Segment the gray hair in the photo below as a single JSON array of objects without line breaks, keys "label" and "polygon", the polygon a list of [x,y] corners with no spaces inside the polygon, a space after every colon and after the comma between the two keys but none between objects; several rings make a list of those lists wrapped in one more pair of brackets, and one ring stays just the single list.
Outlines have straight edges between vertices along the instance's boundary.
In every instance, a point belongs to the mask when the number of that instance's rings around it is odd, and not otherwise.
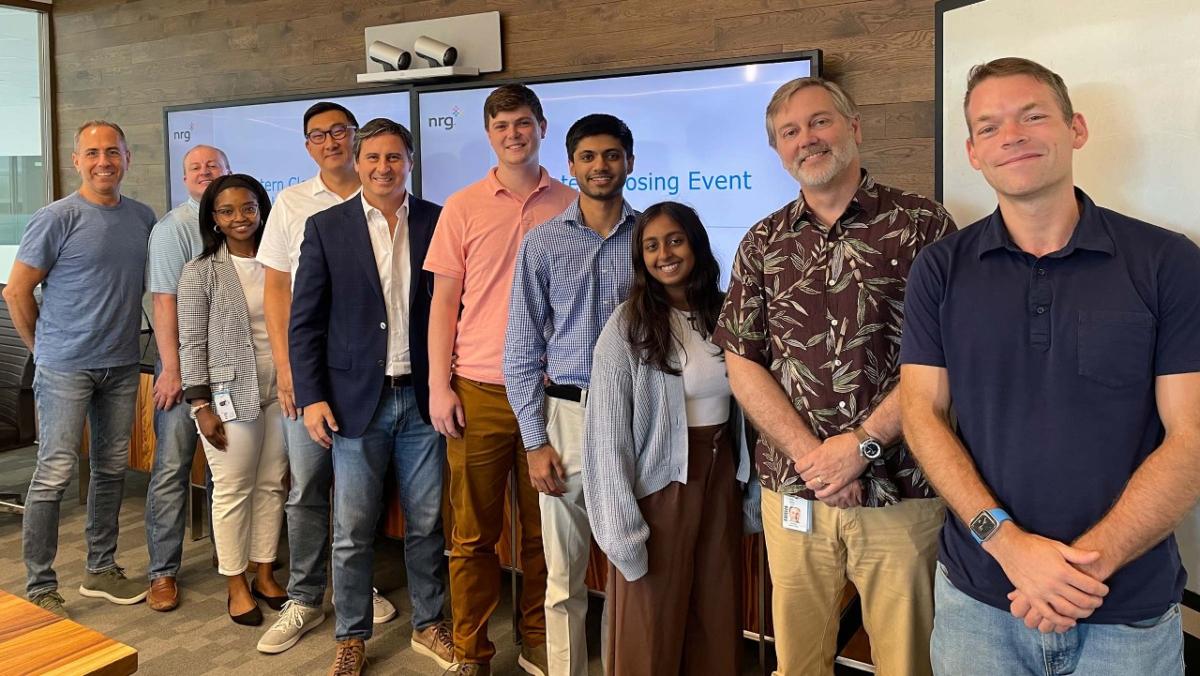
[{"label": "gray hair", "polygon": [[811,87],[818,86],[828,91],[838,112],[847,119],[859,119],[859,112],[857,106],[845,91],[835,83],[820,77],[813,76],[794,79],[784,84],[777,89],[767,106],[765,117],[766,130],[769,144],[772,148],[776,147],[775,131],[773,125],[773,119],[795,92]]}]

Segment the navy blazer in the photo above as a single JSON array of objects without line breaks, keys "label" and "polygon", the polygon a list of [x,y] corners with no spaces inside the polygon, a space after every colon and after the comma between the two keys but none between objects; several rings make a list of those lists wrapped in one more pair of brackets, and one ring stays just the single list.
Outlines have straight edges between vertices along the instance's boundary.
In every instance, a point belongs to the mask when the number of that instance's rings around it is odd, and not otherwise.
[{"label": "navy blazer", "polygon": [[[289,331],[289,350],[296,404],[299,408],[320,401],[327,401],[340,428],[338,434],[353,438],[363,435],[379,403],[384,381],[388,337],[386,308],[361,197],[357,196],[308,218],[293,290]],[[421,417],[428,423],[428,324],[434,277],[422,267],[442,206],[409,195],[408,230],[411,277],[409,287],[409,343],[413,384]]]}]

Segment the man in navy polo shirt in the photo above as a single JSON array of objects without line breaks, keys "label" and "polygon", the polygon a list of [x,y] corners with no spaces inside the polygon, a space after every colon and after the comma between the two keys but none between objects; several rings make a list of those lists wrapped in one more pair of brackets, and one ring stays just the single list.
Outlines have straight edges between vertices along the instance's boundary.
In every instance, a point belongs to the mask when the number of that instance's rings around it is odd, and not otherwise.
[{"label": "man in navy polo shirt", "polygon": [[[1073,111],[1062,78],[1028,59],[1004,58],[972,69],[965,98],[969,158],[996,192],[1000,206],[991,216],[924,249],[910,272],[903,330],[901,393],[904,431],[922,467],[954,513],[943,529],[935,592],[937,608],[931,650],[937,674],[998,673],[1183,674],[1182,633],[1179,605],[1186,578],[1172,532],[1200,495],[1200,249],[1183,236],[1100,208],[1072,182],[1072,155],[1089,137],[1084,118]],[[957,413],[957,434],[948,420],[951,402]]]}]

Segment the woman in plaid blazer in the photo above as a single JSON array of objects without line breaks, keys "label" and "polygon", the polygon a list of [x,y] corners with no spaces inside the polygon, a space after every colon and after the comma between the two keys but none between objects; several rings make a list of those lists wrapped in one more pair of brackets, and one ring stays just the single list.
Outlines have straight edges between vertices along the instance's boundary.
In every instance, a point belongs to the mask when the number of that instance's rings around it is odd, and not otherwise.
[{"label": "woman in plaid blazer", "polygon": [[[184,267],[178,290],[180,358],[184,392],[202,439],[213,478],[213,531],[221,574],[227,577],[229,614],[236,624],[260,625],[263,617],[254,597],[261,598],[276,610],[286,601],[286,592],[272,576],[285,499],[283,483],[288,467],[283,441],[282,418],[276,395],[274,369],[266,332],[262,301],[264,272],[255,256],[270,207],[269,197],[262,185],[250,176],[235,173],[212,181],[199,204],[199,221],[205,249]],[[257,570],[253,586],[245,574],[251,562]]]}]

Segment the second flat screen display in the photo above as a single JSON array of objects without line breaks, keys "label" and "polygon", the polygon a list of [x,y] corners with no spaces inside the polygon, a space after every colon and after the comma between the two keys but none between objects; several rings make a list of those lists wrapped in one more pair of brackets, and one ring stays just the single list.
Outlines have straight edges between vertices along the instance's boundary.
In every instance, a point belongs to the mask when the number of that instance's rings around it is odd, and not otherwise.
[{"label": "second flat screen display", "polygon": [[[539,157],[551,176],[575,188],[568,166],[564,137],[574,121],[590,113],[609,113],[626,121],[634,136],[635,168],[626,183],[625,198],[638,210],[661,200],[675,200],[695,207],[705,224],[722,267],[722,278],[727,281],[738,242],[749,226],[797,196],[798,188],[766,141],[764,110],[774,91],[787,80],[813,74],[809,58],[783,62],[717,67],[686,71],[531,84],[542,103],[548,126]],[[440,203],[457,190],[483,177],[496,161],[485,134],[482,109],[491,87],[461,90],[429,91],[419,93],[419,111],[413,122],[420,125],[421,190],[423,198]]]}]

